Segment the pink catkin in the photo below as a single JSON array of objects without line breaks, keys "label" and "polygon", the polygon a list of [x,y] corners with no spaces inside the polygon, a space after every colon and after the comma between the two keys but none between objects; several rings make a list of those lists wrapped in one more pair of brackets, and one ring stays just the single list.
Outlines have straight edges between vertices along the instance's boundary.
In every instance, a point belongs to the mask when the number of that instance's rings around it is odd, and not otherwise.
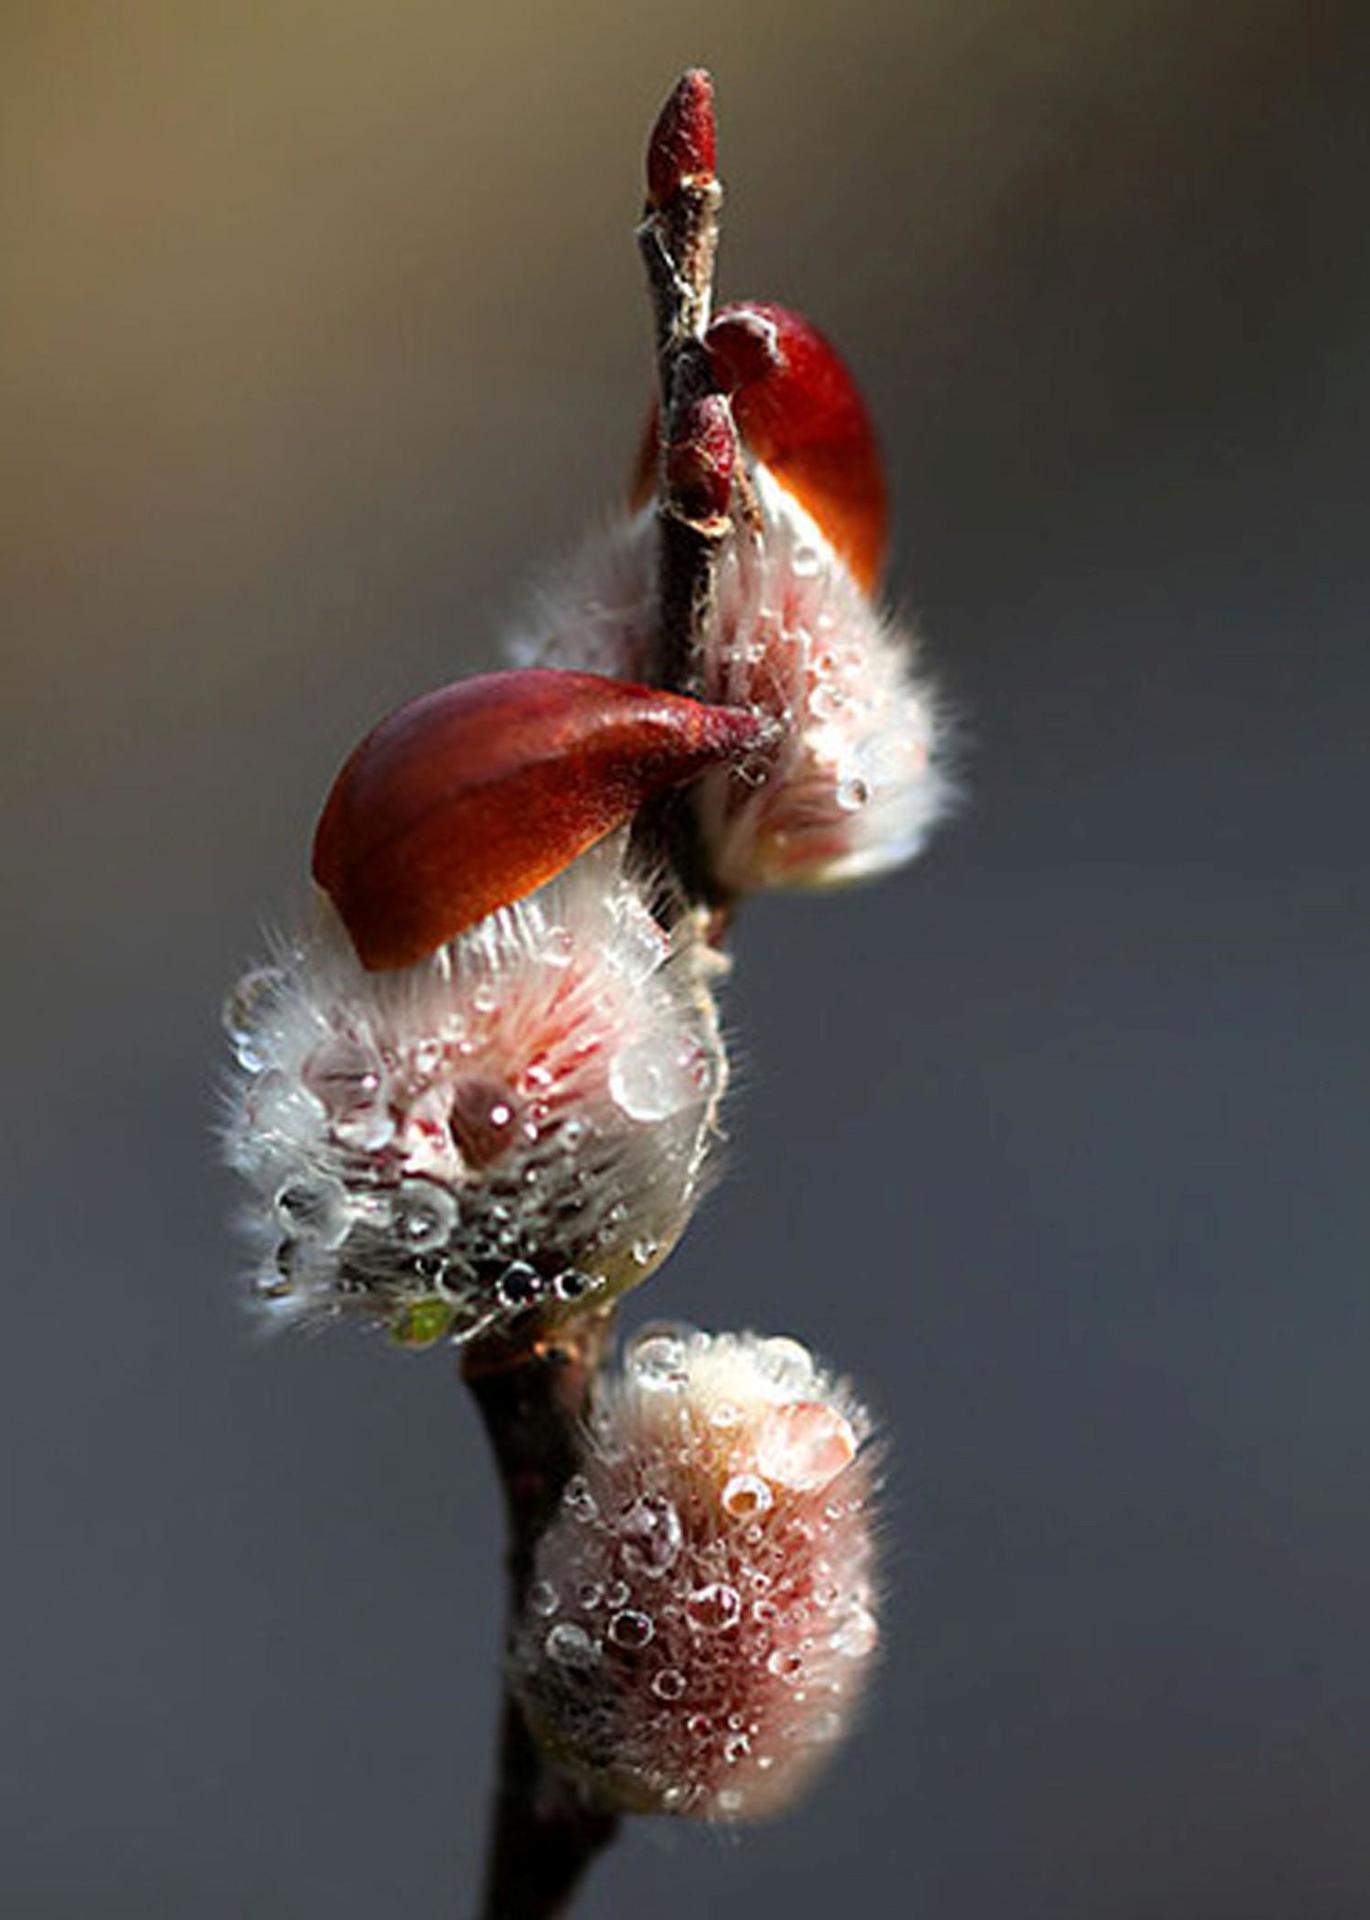
[{"label": "pink catkin", "polygon": [[869,1421],[852,1397],[794,1340],[654,1327],[631,1343],[621,1375],[605,1381],[582,1471],[568,1484],[560,1511],[539,1545],[534,1577],[510,1655],[513,1683],[533,1728],[561,1763],[620,1808],[729,1820],[755,1819],[781,1811],[802,1791],[848,1725],[870,1668],[878,1637],[872,1606],[871,1471],[863,1450]]},{"label": "pink catkin", "polygon": [[276,1319],[317,1321],[344,1315],[381,1320],[407,1345],[504,1329],[533,1307],[545,1317],[592,1294],[605,1299],[642,1278],[666,1255],[696,1200],[727,1071],[708,984],[717,970],[692,916],[677,908],[667,932],[649,909],[652,888],[625,866],[619,838],[586,854],[536,893],[478,923],[424,962],[379,975],[363,969],[327,907],[314,934],[241,983],[226,1012],[236,1058],[227,1131],[228,1156],[253,1190],[242,1222],[260,1258],[258,1297]]}]

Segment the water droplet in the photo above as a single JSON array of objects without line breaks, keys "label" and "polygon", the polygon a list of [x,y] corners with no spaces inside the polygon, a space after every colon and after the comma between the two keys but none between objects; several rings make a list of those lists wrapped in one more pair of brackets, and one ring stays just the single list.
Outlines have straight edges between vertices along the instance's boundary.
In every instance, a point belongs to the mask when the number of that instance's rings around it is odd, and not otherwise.
[{"label": "water droplet", "polygon": [[296,1081],[277,1069],[261,1075],[250,1087],[246,1101],[246,1110],[251,1123],[259,1133],[270,1135],[293,1146],[310,1146],[318,1141],[322,1133],[323,1115],[318,1101]]},{"label": "water droplet", "polygon": [[529,1587],[528,1602],[531,1611],[542,1617],[549,1617],[557,1611],[559,1606],[559,1598],[556,1588],[551,1582],[544,1580],[537,1580]]},{"label": "water droplet", "polygon": [[575,1269],[567,1269],[556,1275],[552,1283],[553,1290],[558,1298],[567,1302],[579,1300],[595,1289],[599,1282],[595,1277]]},{"label": "water droplet", "polygon": [[465,1160],[474,1167],[485,1167],[502,1156],[516,1139],[519,1109],[508,1087],[502,1081],[472,1076],[462,1080],[453,1091],[448,1124],[454,1141]]},{"label": "water droplet", "polygon": [[576,1474],[568,1480],[562,1494],[562,1504],[574,1518],[583,1523],[590,1523],[598,1517],[599,1505],[584,1475]]},{"label": "water droplet", "polygon": [[237,983],[224,1002],[222,1014],[223,1024],[241,1066],[251,1072],[261,1071],[272,1063],[281,1038],[281,1003],[288,984],[287,975],[279,968],[263,967],[249,971]]},{"label": "water droplet", "polygon": [[833,1407],[821,1402],[802,1402],[772,1409],[763,1423],[757,1440],[756,1465],[765,1478],[796,1491],[815,1491],[828,1485],[854,1458],[858,1447],[850,1422]]},{"label": "water droplet", "polygon": [[797,1340],[782,1336],[761,1340],[756,1347],[756,1361],[769,1382],[782,1392],[793,1395],[803,1394],[811,1388],[815,1371],[813,1357],[807,1348]]},{"label": "water droplet", "polygon": [[856,776],[849,776],[839,780],[835,793],[836,805],[844,812],[857,812],[864,808],[870,800],[870,790],[866,781]]},{"label": "water droplet", "polygon": [[831,1636],[830,1645],[835,1651],[854,1659],[863,1658],[873,1650],[878,1640],[878,1626],[873,1616],[865,1607],[856,1606],[839,1629]]},{"label": "water droplet", "polygon": [[609,1626],[609,1639],[618,1646],[627,1649],[638,1649],[650,1642],[654,1634],[654,1624],[650,1616],[640,1611],[626,1610],[614,1614]]},{"label": "water droplet", "polygon": [[631,1251],[633,1259],[641,1267],[645,1268],[649,1267],[658,1250],[658,1243],[654,1238],[644,1237],[634,1241]]},{"label": "water droplet", "polygon": [[274,1202],[275,1212],[283,1227],[297,1238],[308,1240],[327,1250],[335,1250],[347,1238],[350,1222],[346,1192],[341,1182],[328,1175],[315,1179],[302,1177],[288,1181],[277,1192]]},{"label": "water droplet", "polygon": [[661,1700],[672,1701],[680,1699],[686,1691],[686,1682],[684,1677],[678,1670],[671,1668],[663,1668],[654,1677],[651,1684],[652,1692]]},{"label": "water droplet", "polygon": [[736,1625],[741,1613],[741,1600],[733,1586],[713,1581],[690,1593],[685,1603],[686,1616],[691,1625],[702,1631],[711,1632],[725,1631]]},{"label": "water droplet", "polygon": [[677,1031],[651,1031],[632,1038],[618,1049],[610,1064],[608,1076],[609,1093],[616,1104],[629,1118],[646,1123],[661,1122],[684,1109],[699,1096],[698,1057],[702,1050],[694,1040],[683,1042]]},{"label": "water droplet", "polygon": [[527,1262],[515,1260],[509,1263],[495,1282],[495,1293],[501,1305],[511,1311],[521,1311],[536,1302],[543,1289],[542,1276]]},{"label": "water droplet", "polygon": [[772,1491],[765,1480],[756,1474],[744,1473],[735,1475],[726,1483],[721,1496],[721,1504],[725,1512],[735,1519],[750,1519],[767,1511],[773,1503]]},{"label": "water droplet", "polygon": [[457,1222],[457,1205],[446,1188],[426,1180],[410,1180],[402,1183],[393,1201],[393,1229],[404,1245],[417,1251],[432,1249],[446,1244]]},{"label": "water droplet", "polygon": [[630,1569],[641,1572],[651,1579],[659,1579],[668,1572],[678,1558],[683,1540],[683,1531],[679,1514],[673,1504],[663,1495],[648,1493],[640,1496],[628,1506],[622,1515],[618,1531],[623,1560]]},{"label": "water droplet", "polygon": [[674,1334],[648,1329],[637,1335],[629,1344],[625,1353],[625,1364],[637,1387],[654,1392],[680,1392],[688,1383],[687,1355],[684,1342]]},{"label": "water droplet", "polygon": [[581,1583],[577,1590],[577,1602],[582,1611],[592,1611],[600,1605],[603,1597],[603,1586],[594,1580]]},{"label": "water droplet", "polygon": [[560,1622],[549,1630],[543,1644],[547,1657],[560,1666],[576,1671],[584,1671],[593,1667],[599,1659],[599,1651],[592,1638],[582,1627],[570,1622]]},{"label": "water droplet", "polygon": [[[745,1733],[734,1733],[724,1742],[723,1756],[726,1763],[730,1765],[736,1764],[750,1753],[750,1740]],[[740,1805],[740,1796],[737,1797]]]},{"label": "water droplet", "polygon": [[804,1664],[803,1655],[793,1649],[778,1649],[771,1653],[766,1663],[767,1669],[774,1676],[791,1682],[797,1680],[803,1674]]}]

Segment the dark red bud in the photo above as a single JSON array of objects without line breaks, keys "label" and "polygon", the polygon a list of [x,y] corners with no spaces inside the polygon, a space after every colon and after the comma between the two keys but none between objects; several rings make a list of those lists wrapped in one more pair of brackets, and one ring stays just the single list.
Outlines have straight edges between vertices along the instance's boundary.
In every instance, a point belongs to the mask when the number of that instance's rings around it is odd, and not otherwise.
[{"label": "dark red bud", "polygon": [[687,411],[681,435],[667,446],[665,468],[667,489],[673,504],[691,519],[702,522],[727,515],[737,456],[737,439],[729,402],[717,393],[696,400]]},{"label": "dark red bud", "polygon": [[865,588],[874,586],[884,561],[889,513],[883,468],[871,419],[852,376],[831,343],[802,316],[777,305],[749,302],[723,309],[708,330],[707,343],[718,384],[732,394],[735,419],[748,448],[814,517]]},{"label": "dark red bud", "polygon": [[530,669],[475,677],[420,697],[393,712],[364,738],[340,770],[320,817],[313,849],[313,876],[335,904],[365,968],[378,971],[410,965],[491,912],[528,894],[627,819],[652,794],[744,754],[757,744],[763,726],[750,712],[702,704],[679,695],[585,673]]},{"label": "dark red bud", "polygon": [[[733,418],[746,448],[810,513],[864,588],[874,588],[882,568],[887,541],[888,509],[884,473],[875,433],[862,397],[843,361],[825,337],[800,315],[771,303],[745,302],[722,309],[705,335],[714,374],[722,391],[731,395]],[[629,500],[638,506],[650,498],[655,484],[658,441],[658,413],[652,410],[633,470]]]},{"label": "dark red bud", "polygon": [[686,183],[705,185],[715,177],[716,139],[712,78],[704,69],[696,68],[685,72],[662,108],[649,139],[646,162],[648,208],[657,209],[667,204]]}]

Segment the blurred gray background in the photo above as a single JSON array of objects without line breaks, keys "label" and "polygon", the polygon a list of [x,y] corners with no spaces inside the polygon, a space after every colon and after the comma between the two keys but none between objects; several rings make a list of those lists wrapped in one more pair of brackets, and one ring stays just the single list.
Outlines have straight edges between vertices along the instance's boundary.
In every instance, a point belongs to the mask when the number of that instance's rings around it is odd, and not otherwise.
[{"label": "blurred gray background", "polygon": [[608,1916],[912,1914],[934,1920],[1363,1920],[1370,1907],[1370,1586],[1366,803],[1369,10],[1279,3],[699,0],[689,8],[296,0],[111,6],[8,3],[0,20],[6,1251],[1,1912],[18,1920],[355,1920],[470,1912],[495,1711],[499,1518],[480,1433],[446,1356],[404,1357],[358,1337],[257,1344],[242,1312],[211,1130],[221,992],[302,897],[312,817],[341,754],[393,702],[491,660],[523,578],[567,546],[620,487],[648,381],[647,315],[631,238],[644,130],[681,65],[716,69],[729,185],[722,287],[804,307],[845,347],[885,432],[897,506],[896,597],[916,611],[966,730],[970,807],[915,871],[863,895],[761,904],[745,918],[729,1007],[743,1064],[729,1176],[677,1256],[629,1312],[799,1332],[864,1384],[891,1436],[887,1657],[866,1726],[801,1817],[741,1839],[642,1825],[597,1869],[584,1910]]}]

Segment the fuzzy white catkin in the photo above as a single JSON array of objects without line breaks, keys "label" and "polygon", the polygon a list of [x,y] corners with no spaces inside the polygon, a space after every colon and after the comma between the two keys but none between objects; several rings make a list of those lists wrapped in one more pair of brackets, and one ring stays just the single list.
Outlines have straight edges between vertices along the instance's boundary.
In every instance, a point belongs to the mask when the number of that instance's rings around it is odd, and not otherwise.
[{"label": "fuzzy white catkin", "polygon": [[[697,787],[699,819],[716,878],[728,890],[836,885],[885,872],[917,855],[950,800],[938,707],[926,683],[916,674],[913,641],[865,594],[810,515],[758,464],[753,475],[764,518],[763,533],[738,532],[726,544],[720,561],[716,619],[705,638],[703,698],[752,710],[773,722],[767,744],[739,768],[710,772]],[[614,524],[590,539],[553,590],[537,598],[512,649],[519,662],[578,668],[630,679],[649,678],[655,615],[657,548],[655,514],[649,510]]]},{"label": "fuzzy white catkin", "polygon": [[755,1819],[782,1811],[803,1791],[848,1726],[872,1666],[876,1646],[868,1418],[845,1385],[834,1380],[798,1341],[655,1325],[631,1341],[620,1373],[603,1378],[582,1465],[537,1549],[532,1583],[511,1643],[510,1678],[531,1726],[556,1759],[609,1806],[729,1821]]},{"label": "fuzzy white catkin", "polygon": [[392,972],[365,972],[326,901],[315,932],[242,981],[224,1011],[236,1058],[226,1130],[227,1155],[253,1190],[243,1223],[257,1254],[257,1297],[277,1318],[316,1321],[348,1313],[380,1320],[408,1344],[496,1330],[534,1307],[545,1316],[595,1293],[607,1298],[646,1275],[668,1252],[696,1200],[727,1071],[709,984],[721,965],[699,936],[695,916],[677,909],[664,927],[648,906],[654,890],[625,864],[625,835],[614,836],[527,898],[497,911],[418,964]]}]

